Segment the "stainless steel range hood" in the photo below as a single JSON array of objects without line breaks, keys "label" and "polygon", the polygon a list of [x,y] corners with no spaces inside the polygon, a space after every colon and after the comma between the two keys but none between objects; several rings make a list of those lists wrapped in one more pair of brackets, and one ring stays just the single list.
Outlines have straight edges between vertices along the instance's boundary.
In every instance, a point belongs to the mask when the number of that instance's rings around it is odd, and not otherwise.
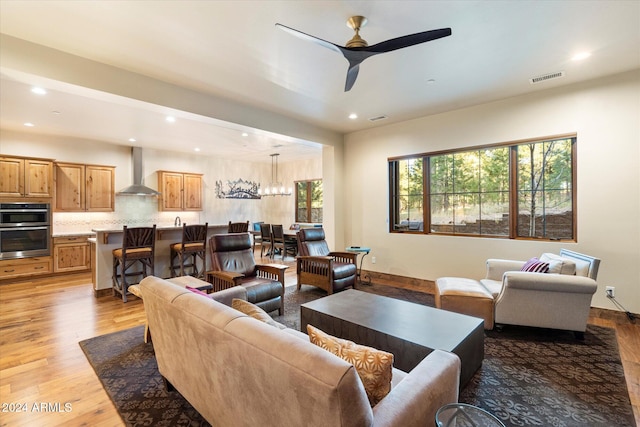
[{"label": "stainless steel range hood", "polygon": [[142,155],[142,147],[132,147],[133,182],[133,184],[118,192],[118,195],[128,195],[151,196],[158,196],[162,193],[145,186],[143,182]]}]

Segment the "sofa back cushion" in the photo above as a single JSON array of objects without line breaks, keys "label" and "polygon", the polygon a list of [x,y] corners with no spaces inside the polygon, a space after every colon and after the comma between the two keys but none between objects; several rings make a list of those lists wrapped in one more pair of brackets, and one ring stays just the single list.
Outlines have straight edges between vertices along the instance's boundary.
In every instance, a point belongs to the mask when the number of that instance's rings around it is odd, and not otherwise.
[{"label": "sofa back cushion", "polygon": [[253,426],[258,425],[313,425],[360,426],[373,424],[373,415],[365,391],[354,367],[348,363],[305,340],[293,336],[212,300],[200,296],[161,279],[150,276],[141,282],[140,287],[142,291],[160,373],[213,425]]}]

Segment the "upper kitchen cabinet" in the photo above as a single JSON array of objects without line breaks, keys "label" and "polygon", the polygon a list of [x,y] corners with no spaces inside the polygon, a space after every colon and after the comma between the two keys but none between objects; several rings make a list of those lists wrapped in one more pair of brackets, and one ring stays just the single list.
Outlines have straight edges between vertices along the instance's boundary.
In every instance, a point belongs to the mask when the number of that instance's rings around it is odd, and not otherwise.
[{"label": "upper kitchen cabinet", "polygon": [[158,187],[161,191],[161,195],[159,199],[159,211],[202,211],[202,175],[198,174],[166,171],[158,171]]},{"label": "upper kitchen cabinet", "polygon": [[56,163],[55,210],[59,212],[83,212],[87,211],[100,212],[110,212],[114,211],[115,168],[111,166],[89,165],[70,163]]},{"label": "upper kitchen cabinet", "polygon": [[48,159],[42,159],[2,156],[0,159],[0,197],[43,197],[47,198],[52,196],[53,180],[53,161]]}]

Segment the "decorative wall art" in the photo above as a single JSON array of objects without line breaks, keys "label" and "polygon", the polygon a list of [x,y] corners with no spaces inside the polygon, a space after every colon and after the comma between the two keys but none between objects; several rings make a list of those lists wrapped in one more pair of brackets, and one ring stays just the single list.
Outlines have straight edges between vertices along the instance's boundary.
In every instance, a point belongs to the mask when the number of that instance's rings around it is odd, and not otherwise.
[{"label": "decorative wall art", "polygon": [[226,188],[223,188],[223,181],[216,181],[215,184],[216,197],[219,198],[242,199],[261,199],[261,196],[258,194],[259,184],[255,182],[240,179],[233,181],[227,180]]}]

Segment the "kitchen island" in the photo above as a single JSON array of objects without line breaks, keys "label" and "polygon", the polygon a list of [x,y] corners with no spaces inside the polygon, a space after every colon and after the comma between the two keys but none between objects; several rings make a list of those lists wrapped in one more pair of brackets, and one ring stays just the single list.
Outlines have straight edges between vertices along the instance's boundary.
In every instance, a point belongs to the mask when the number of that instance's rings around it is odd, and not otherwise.
[{"label": "kitchen island", "polygon": [[[92,229],[97,237],[89,240],[92,246],[91,250],[92,262],[92,274],[95,297],[111,294],[112,289],[113,261],[112,250],[122,247],[123,229]],[[156,225],[156,236],[154,262],[154,275],[159,277],[166,278],[170,277],[170,244],[182,242],[182,226],[166,226]],[[208,240],[212,235],[227,233],[228,224],[222,225],[208,225]],[[207,254],[207,266],[210,260]],[[150,227],[154,224],[144,225]]]}]

